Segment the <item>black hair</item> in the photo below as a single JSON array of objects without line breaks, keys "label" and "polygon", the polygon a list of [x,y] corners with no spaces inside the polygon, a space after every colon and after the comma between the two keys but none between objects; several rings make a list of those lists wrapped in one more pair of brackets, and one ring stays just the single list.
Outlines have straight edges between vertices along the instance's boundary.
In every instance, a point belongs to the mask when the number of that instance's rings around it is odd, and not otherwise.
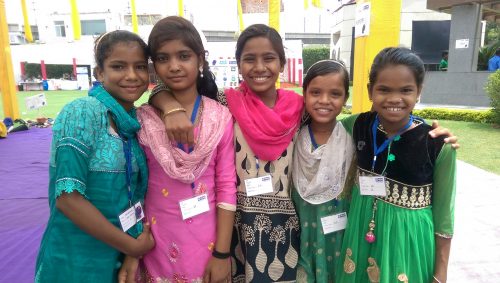
[{"label": "black hair", "polygon": [[496,51],[495,55],[496,55],[500,56],[500,49],[499,47]]},{"label": "black hair", "polygon": [[100,36],[95,40],[94,49],[94,57],[96,66],[102,70],[104,67],[104,62],[111,53],[114,46],[118,43],[122,43],[137,42],[140,46],[144,53],[146,63],[149,56],[149,50],[147,45],[141,37],[136,34],[129,31],[123,30],[116,30],[104,34]]},{"label": "black hair", "polygon": [[248,26],[240,35],[237,40],[235,56],[238,63],[240,62],[241,56],[244,48],[247,41],[253,38],[259,37],[263,37],[268,39],[271,43],[274,49],[278,54],[281,66],[283,67],[286,62],[285,53],[282,39],[279,33],[275,29],[263,24],[253,24],[255,25]]},{"label": "black hair", "polygon": [[447,51],[443,51],[442,53],[442,57],[443,57],[449,54],[449,52]]},{"label": "black hair", "polygon": [[157,60],[157,54],[158,50],[164,42],[172,40],[180,40],[187,46],[194,51],[197,56],[203,60],[203,64],[202,71],[203,77],[199,76],[196,83],[198,93],[207,97],[214,99],[217,97],[218,90],[213,73],[210,71],[208,63],[205,57],[206,52],[200,35],[192,23],[182,17],[174,16],[169,16],[158,21],[154,26],[149,36],[148,43],[153,61]]},{"label": "black hair", "polygon": [[400,47],[388,47],[379,52],[376,56],[371,67],[369,75],[369,89],[371,90],[375,84],[379,74],[382,70],[388,66],[403,65],[409,68],[412,72],[414,76],[416,83],[419,88],[422,86],[424,80],[425,74],[425,70],[423,61],[415,54],[410,50],[406,48]]},{"label": "black hair", "polygon": [[305,77],[303,81],[303,94],[305,94],[309,85],[312,80],[318,76],[322,76],[327,75],[331,73],[337,73],[342,74],[343,78],[345,94],[345,100],[349,99],[349,82],[350,80],[348,71],[344,65],[341,61],[333,60],[322,60],[315,63],[309,68]]}]

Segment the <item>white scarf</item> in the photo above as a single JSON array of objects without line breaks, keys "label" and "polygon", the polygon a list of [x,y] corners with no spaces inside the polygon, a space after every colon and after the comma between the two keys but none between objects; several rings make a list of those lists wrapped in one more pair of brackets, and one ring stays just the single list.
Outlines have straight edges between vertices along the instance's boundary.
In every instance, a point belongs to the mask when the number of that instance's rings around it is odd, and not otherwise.
[{"label": "white scarf", "polygon": [[336,198],[343,190],[354,153],[353,139],[346,131],[341,123],[337,123],[327,143],[312,151],[312,144],[307,125],[300,130],[295,147],[293,161],[293,178],[294,186],[301,197],[310,204],[321,204]]}]

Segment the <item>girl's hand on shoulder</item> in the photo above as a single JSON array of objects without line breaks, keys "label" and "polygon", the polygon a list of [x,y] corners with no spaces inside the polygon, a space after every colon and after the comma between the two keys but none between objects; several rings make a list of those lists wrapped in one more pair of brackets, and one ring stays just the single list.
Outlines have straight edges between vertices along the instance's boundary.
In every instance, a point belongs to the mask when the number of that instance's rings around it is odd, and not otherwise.
[{"label": "girl's hand on shoulder", "polygon": [[135,283],[136,271],[137,273],[139,263],[139,259],[134,257],[128,256],[126,256],[118,274],[118,282],[121,283]]},{"label": "girl's hand on shoulder", "polygon": [[220,259],[213,257],[211,257],[205,269],[205,272],[203,278],[203,283],[222,283],[231,282],[231,263],[229,258],[225,259]]},{"label": "girl's hand on shoulder", "polygon": [[145,223],[144,226],[143,232],[141,233],[135,241],[135,244],[131,251],[128,255],[135,257],[139,257],[142,256],[149,251],[155,246],[155,242],[153,236],[151,232],[151,228],[149,223]]},{"label": "girl's hand on shoulder", "polygon": [[190,120],[187,116],[185,112],[181,111],[170,113],[162,116],[164,122],[167,135],[169,141],[174,141],[177,143],[187,144],[190,146],[194,146],[194,135],[193,133],[194,129],[193,125]]},{"label": "girl's hand on shoulder", "polygon": [[432,127],[434,129],[429,132],[429,135],[433,138],[440,136],[447,136],[444,140],[445,143],[450,143],[452,148],[457,149],[461,146],[458,142],[458,137],[453,135],[453,134],[449,129],[441,127],[438,122],[437,120],[433,120]]}]

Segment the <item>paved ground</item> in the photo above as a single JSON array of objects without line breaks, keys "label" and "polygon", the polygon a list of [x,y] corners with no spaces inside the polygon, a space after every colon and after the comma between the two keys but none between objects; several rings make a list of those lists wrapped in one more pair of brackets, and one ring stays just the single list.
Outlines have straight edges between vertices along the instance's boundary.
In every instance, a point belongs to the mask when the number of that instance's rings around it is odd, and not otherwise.
[{"label": "paved ground", "polygon": [[455,214],[455,232],[453,240],[448,275],[448,283],[492,282],[500,282],[500,176],[483,170],[464,162],[458,161],[457,170],[457,190]]}]

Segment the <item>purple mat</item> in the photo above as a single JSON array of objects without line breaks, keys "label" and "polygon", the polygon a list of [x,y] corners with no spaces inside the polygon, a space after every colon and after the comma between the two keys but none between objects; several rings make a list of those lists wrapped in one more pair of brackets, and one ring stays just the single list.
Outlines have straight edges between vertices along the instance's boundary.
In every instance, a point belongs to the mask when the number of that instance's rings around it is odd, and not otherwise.
[{"label": "purple mat", "polygon": [[47,199],[48,189],[48,167],[50,146],[52,134],[51,129],[33,128],[27,131],[12,133],[5,139],[0,139],[0,216],[0,267],[0,282],[12,282],[21,283],[33,282],[35,269],[35,263],[42,235],[48,220],[49,208]]},{"label": "purple mat", "polygon": [[12,133],[8,135],[6,139],[0,139],[0,200],[24,198],[26,199],[39,198],[46,198],[48,193],[48,169],[52,131],[50,128],[31,128],[30,130]]}]

